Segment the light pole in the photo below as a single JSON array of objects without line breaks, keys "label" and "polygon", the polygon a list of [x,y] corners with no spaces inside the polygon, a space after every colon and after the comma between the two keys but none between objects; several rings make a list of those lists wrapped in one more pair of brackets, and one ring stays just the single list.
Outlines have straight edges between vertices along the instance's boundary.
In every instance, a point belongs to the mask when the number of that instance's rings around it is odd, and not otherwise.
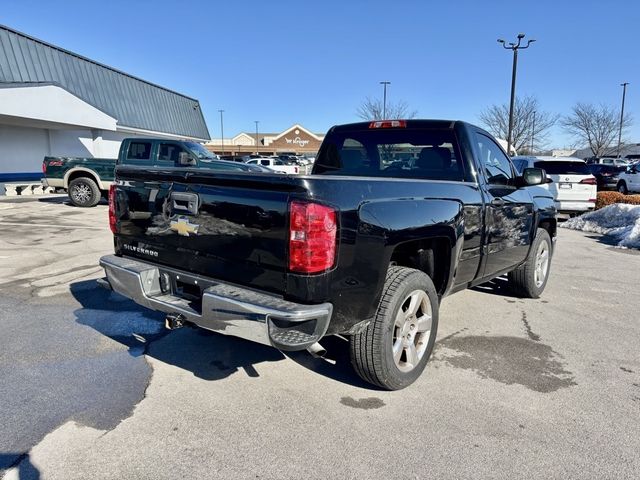
[{"label": "light pole", "polygon": [[259,155],[258,150],[258,140],[259,142],[258,135],[258,127],[259,121],[255,120],[257,121],[254,121],[255,125],[255,131],[256,139],[255,137],[256,147],[256,155]]},{"label": "light pole", "polygon": [[530,155],[533,155],[534,145],[535,125],[536,116],[536,112],[534,109],[533,114],[532,127],[531,140]]},{"label": "light pole", "polygon": [[504,40],[500,39],[496,40],[506,49],[509,49],[513,51],[513,58],[512,75],[509,120],[507,144],[508,144],[508,155],[511,155],[512,136],[513,126],[513,116],[515,100],[515,87],[516,81],[517,61],[518,49],[525,49],[529,47],[531,43],[535,42],[535,39],[528,40],[526,46],[521,46],[521,41],[526,35],[520,32],[517,36],[517,43],[510,43],[507,45]]},{"label": "light pole", "polygon": [[386,105],[387,89],[387,85],[389,85],[392,83],[389,81],[381,81],[380,84],[383,85],[383,116],[382,120],[386,120]]},{"label": "light pole", "polygon": [[223,119],[223,114],[224,110],[221,109],[217,111],[221,112],[220,113],[221,134],[222,146],[221,145],[222,150],[222,154],[224,155],[225,151],[224,150],[224,138]]},{"label": "light pole", "polygon": [[625,82],[621,84],[620,84],[623,88],[622,104],[619,128],[619,134],[617,152],[617,157],[619,158],[621,154],[621,136],[622,132],[624,115],[624,111],[626,92],[626,88],[629,83],[630,82]]}]

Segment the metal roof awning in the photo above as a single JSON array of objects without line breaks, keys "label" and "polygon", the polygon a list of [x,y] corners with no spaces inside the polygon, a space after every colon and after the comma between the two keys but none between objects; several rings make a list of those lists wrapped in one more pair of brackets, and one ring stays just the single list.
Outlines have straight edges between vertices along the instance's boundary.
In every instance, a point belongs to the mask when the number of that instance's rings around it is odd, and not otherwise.
[{"label": "metal roof awning", "polygon": [[58,86],[107,115],[118,120],[118,125],[144,131],[155,132],[205,141],[210,137],[198,100],[152,83],[4,26],[0,24],[0,85],[21,83],[27,85],[42,83]]}]

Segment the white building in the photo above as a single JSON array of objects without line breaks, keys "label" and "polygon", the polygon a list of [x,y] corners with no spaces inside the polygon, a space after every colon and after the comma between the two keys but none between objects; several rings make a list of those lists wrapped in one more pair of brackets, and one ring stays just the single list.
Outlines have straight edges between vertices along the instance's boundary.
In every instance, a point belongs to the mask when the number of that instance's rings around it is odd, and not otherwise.
[{"label": "white building", "polygon": [[122,139],[131,136],[147,136],[205,141],[210,137],[198,100],[194,99],[153,84],[107,66],[0,25],[0,181],[38,179],[41,175],[41,164],[44,156],[66,156],[116,158]]}]

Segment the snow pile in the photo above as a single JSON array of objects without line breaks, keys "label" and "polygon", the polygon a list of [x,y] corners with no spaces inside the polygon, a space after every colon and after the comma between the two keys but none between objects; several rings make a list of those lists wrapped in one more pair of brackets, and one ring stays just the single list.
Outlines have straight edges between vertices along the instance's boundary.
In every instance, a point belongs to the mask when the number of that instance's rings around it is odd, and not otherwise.
[{"label": "snow pile", "polygon": [[619,247],[634,248],[640,248],[640,205],[614,204],[598,210],[575,217],[567,221],[559,226],[566,228],[609,235],[617,241]]}]

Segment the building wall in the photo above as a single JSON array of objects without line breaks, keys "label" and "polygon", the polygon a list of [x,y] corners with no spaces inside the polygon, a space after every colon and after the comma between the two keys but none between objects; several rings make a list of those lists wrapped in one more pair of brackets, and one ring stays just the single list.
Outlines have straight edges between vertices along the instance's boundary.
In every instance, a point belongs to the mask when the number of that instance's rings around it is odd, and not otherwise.
[{"label": "building wall", "polygon": [[126,132],[113,132],[100,130],[82,129],[70,130],[37,128],[0,124],[0,180],[10,174],[20,173],[35,174],[40,173],[43,156],[117,158],[122,139],[138,136],[148,137],[153,136],[162,137],[158,135],[145,135]]},{"label": "building wall", "polygon": [[49,149],[49,143],[48,134],[46,129],[42,129],[19,127],[0,125],[0,172],[9,174],[13,173],[34,172],[41,171],[41,165],[44,155]]}]

